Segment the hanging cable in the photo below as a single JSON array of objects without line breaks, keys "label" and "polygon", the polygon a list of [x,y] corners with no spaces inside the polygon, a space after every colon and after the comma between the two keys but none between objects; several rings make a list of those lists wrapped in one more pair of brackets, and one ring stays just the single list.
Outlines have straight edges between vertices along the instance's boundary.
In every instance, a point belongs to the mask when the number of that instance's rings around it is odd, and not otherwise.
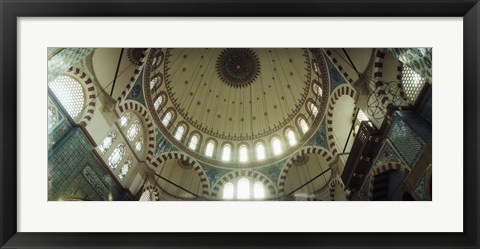
[{"label": "hanging cable", "polygon": [[351,59],[345,48],[342,48],[342,50],[345,54],[353,69],[354,69],[358,76],[360,76],[360,74],[356,67],[355,66],[355,65]]}]

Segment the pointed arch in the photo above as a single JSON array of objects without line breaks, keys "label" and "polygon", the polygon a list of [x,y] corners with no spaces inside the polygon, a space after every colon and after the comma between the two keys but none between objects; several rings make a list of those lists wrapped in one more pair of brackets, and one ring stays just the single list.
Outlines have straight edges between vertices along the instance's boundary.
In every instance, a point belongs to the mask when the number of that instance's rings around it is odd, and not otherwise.
[{"label": "pointed arch", "polygon": [[369,182],[364,184],[369,184],[369,186],[368,199],[371,200],[373,195],[374,187],[375,176],[379,175],[388,171],[395,170],[397,170],[403,173],[406,177],[409,175],[410,171],[409,167],[401,163],[395,162],[388,162],[376,168],[375,168],[370,171],[370,180]]},{"label": "pointed arch", "polygon": [[335,88],[330,97],[327,108],[326,125],[327,123],[327,141],[331,152],[334,156],[338,154],[338,151],[333,133],[333,121],[334,109],[337,102],[342,96],[348,96],[352,98],[355,104],[357,102],[358,96],[355,90],[351,86],[346,84],[342,84]]},{"label": "pointed arch", "polygon": [[192,131],[189,136],[187,142],[188,148],[194,151],[199,151],[201,147],[202,139],[202,135],[200,132],[196,131]]}]

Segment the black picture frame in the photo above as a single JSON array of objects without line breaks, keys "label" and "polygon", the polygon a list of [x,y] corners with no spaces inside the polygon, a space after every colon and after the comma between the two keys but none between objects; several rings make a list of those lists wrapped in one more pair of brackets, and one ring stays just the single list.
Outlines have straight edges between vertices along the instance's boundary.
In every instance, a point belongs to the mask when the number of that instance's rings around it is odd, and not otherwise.
[{"label": "black picture frame", "polygon": [[[38,1],[28,0],[12,1],[0,0],[1,29],[0,72],[1,77],[0,92],[1,96],[0,129],[1,164],[0,171],[1,182],[0,187],[0,248],[235,248],[415,248],[479,248],[479,205],[478,136],[479,87],[480,7],[478,0],[428,0],[412,1],[390,0],[302,0],[298,1],[268,0],[259,1],[191,0],[136,1],[132,0],[116,1],[80,1],[76,0],[52,1],[42,0]],[[357,17],[369,16],[373,17],[394,16],[456,17],[463,17],[464,63],[464,127],[463,134],[459,134],[455,131],[445,131],[446,137],[464,135],[464,197],[464,232],[460,233],[23,233],[17,232],[17,112],[17,17],[45,17],[65,16],[181,16],[325,16]],[[461,83],[452,81],[452,85]]]}]

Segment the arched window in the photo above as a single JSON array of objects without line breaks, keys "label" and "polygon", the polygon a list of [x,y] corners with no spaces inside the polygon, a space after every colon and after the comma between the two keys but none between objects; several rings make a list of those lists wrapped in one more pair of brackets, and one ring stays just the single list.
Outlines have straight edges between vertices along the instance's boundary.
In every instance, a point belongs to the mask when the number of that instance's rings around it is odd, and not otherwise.
[{"label": "arched window", "polygon": [[258,160],[261,160],[265,159],[265,147],[263,143],[261,142],[260,142],[256,144],[256,156]]},{"label": "arched window", "polygon": [[179,141],[181,141],[183,137],[185,130],[185,129],[184,125],[179,125],[177,128],[177,129],[174,136],[176,140],[177,139]]},{"label": "arched window", "polygon": [[156,100],[155,99],[154,106],[155,110],[158,110],[161,105],[163,101],[163,96],[161,95],[159,95]]},{"label": "arched window", "polygon": [[108,159],[108,165],[113,169],[115,169],[118,165],[125,153],[125,145],[123,144],[119,144],[112,153]]},{"label": "arched window", "polygon": [[98,147],[101,152],[104,153],[108,150],[115,140],[116,138],[116,133],[115,131],[111,131]]},{"label": "arched window", "polygon": [[195,151],[197,148],[199,140],[199,135],[195,134],[193,135],[192,136],[190,140],[189,147],[190,149]]},{"label": "arched window", "polygon": [[229,182],[225,184],[223,188],[223,199],[233,199],[234,195],[234,185],[231,183]]},{"label": "arched window", "polygon": [[317,75],[320,75],[320,68],[319,70],[318,63],[315,61],[313,61],[313,64],[312,62],[314,71]]},{"label": "arched window", "polygon": [[84,106],[85,100],[84,95],[84,91],[82,85],[76,80],[71,77],[62,75],[63,76],[59,76],[51,82],[49,83],[49,87],[65,109],[70,116],[75,119],[82,110]]},{"label": "arched window", "polygon": [[215,148],[215,144],[212,140],[208,141],[205,151],[205,155],[208,157],[212,157],[213,155],[213,153]]},{"label": "arched window", "polygon": [[54,108],[49,106],[48,109],[48,130],[49,130],[55,126],[58,121],[57,110]]},{"label": "arched window", "polygon": [[239,149],[239,161],[242,162],[247,162],[248,160],[248,149],[246,145],[241,145]]},{"label": "arched window", "polygon": [[223,189],[223,194],[222,199],[227,200],[234,199],[239,200],[256,199],[256,200],[265,198],[267,194],[264,184],[260,180],[255,180],[251,181],[245,176],[241,176],[240,178],[234,179],[224,184]]},{"label": "arched window", "polygon": [[311,113],[312,113],[314,117],[316,117],[318,113],[318,109],[316,105],[310,102],[309,105],[309,109]]},{"label": "arched window", "polygon": [[140,152],[142,149],[144,143],[144,139],[145,138],[141,137],[135,142],[135,150],[138,152]]},{"label": "arched window", "polygon": [[162,123],[165,127],[169,127],[168,126],[172,118],[172,112],[170,111],[166,113],[162,121]]},{"label": "arched window", "polygon": [[120,171],[118,174],[118,176],[122,181],[124,178],[127,174],[132,164],[132,159],[130,156],[125,162]]},{"label": "arched window", "polygon": [[254,197],[254,199],[261,199],[265,198],[265,194],[264,187],[263,183],[259,181],[258,181],[254,183],[253,191]]},{"label": "arched window", "polygon": [[323,93],[323,91],[321,87],[319,86],[321,85],[315,84],[313,86],[313,90],[316,95],[321,97]]},{"label": "arched window", "polygon": [[290,129],[288,129],[286,133],[288,140],[290,146],[292,146],[296,144],[297,143],[295,133]]},{"label": "arched window", "polygon": [[140,201],[152,201],[151,192],[150,190],[147,190],[143,192],[139,200]]},{"label": "arched window", "polygon": [[152,90],[154,88],[158,81],[157,77],[156,77],[150,81],[150,90]]},{"label": "arched window", "polygon": [[250,197],[250,183],[248,179],[244,177],[242,178],[240,178],[237,184],[237,199],[249,199]]},{"label": "arched window", "polygon": [[309,128],[307,123],[305,119],[301,118],[299,120],[299,124],[303,134],[305,134],[308,130]]},{"label": "arched window", "polygon": [[130,127],[127,132],[127,137],[129,141],[133,141],[140,131],[140,122],[137,120],[135,120]]},{"label": "arched window", "polygon": [[223,147],[222,156],[222,160],[225,161],[230,161],[231,155],[231,145],[227,144],[226,143]]},{"label": "arched window", "polygon": [[276,137],[272,139],[272,146],[274,155],[277,155],[281,154],[282,150],[282,147],[281,142],[279,138]]},{"label": "arched window", "polygon": [[128,120],[129,121],[131,117],[131,113],[127,113],[121,117],[119,121],[120,127],[124,128],[128,124]]}]

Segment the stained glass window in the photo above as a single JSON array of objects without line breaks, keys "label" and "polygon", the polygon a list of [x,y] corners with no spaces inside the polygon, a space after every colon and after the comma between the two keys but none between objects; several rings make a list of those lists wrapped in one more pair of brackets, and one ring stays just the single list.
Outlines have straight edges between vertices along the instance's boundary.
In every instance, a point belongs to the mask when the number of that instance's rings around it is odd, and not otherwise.
[{"label": "stained glass window", "polygon": [[127,137],[129,141],[133,141],[140,131],[140,122],[137,120],[135,120],[130,127],[127,132]]},{"label": "stained glass window", "polygon": [[135,143],[135,148],[137,152],[140,152],[142,149],[144,141],[144,138],[142,137],[138,139]]},{"label": "stained glass window", "polygon": [[101,152],[104,153],[108,150],[113,143],[114,141],[115,143],[116,136],[116,132],[114,131],[110,131],[112,132],[108,133],[107,137],[105,137],[101,144],[98,146]]},{"label": "stained glass window", "polygon": [[125,162],[122,167],[119,173],[118,172],[118,177],[122,180],[124,179],[128,172],[132,164],[132,159],[130,156]]},{"label": "stained glass window", "polygon": [[123,144],[119,144],[112,153],[108,159],[108,163],[111,168],[114,169],[116,168],[121,160],[125,153],[125,145]]},{"label": "stained glass window", "polygon": [[121,117],[119,121],[119,123],[122,128],[126,127],[127,124],[131,117],[131,113],[127,113]]}]

